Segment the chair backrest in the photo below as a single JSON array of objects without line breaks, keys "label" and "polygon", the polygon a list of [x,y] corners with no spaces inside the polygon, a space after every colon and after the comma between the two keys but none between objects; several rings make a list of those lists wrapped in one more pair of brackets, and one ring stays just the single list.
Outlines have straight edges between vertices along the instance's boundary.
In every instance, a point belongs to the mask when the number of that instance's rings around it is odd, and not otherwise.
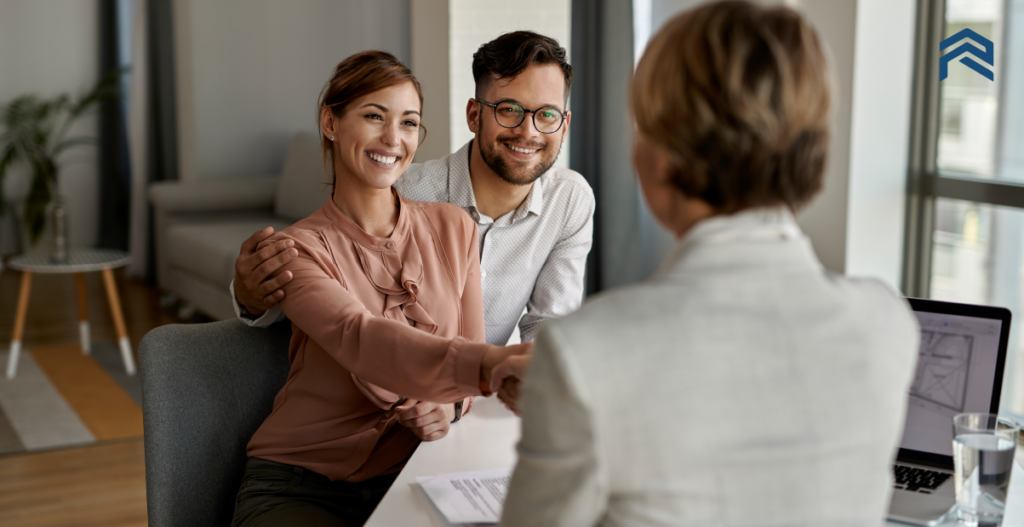
[{"label": "chair backrest", "polygon": [[290,142],[278,182],[274,207],[274,215],[280,217],[297,221],[312,214],[325,204],[330,195],[330,186],[324,184],[326,179],[323,162],[323,156],[318,136],[310,133],[301,132],[295,134]]},{"label": "chair backrest", "polygon": [[229,525],[233,512],[235,497],[242,478],[246,459],[245,447],[252,435],[271,411],[274,397],[284,384],[289,369],[288,344],[291,333],[290,322],[284,321],[267,329],[251,328],[236,319],[203,324],[161,326],[144,336],[139,349],[143,397],[147,497],[149,525],[155,527],[209,525]]}]

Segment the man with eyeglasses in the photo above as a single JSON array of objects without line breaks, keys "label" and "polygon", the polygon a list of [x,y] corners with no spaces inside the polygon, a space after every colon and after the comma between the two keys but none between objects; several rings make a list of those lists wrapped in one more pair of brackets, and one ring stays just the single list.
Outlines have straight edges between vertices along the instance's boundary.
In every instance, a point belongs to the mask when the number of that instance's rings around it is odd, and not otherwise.
[{"label": "man with eyeglasses", "polygon": [[[526,31],[516,31],[482,45],[474,55],[472,64],[477,96],[467,102],[466,117],[475,138],[456,152],[438,160],[412,166],[394,185],[403,196],[413,200],[451,203],[464,208],[479,225],[482,286],[487,343],[504,346],[518,323],[522,342],[531,342],[544,321],[575,311],[582,302],[585,261],[592,244],[592,227],[595,202],[592,190],[580,173],[553,166],[570,126],[571,115],[566,106],[573,75],[564,50],[554,39]],[[250,325],[265,326],[284,318],[277,304],[284,296],[281,286],[291,279],[290,273],[272,276],[296,252],[283,241],[255,252],[258,243],[274,232],[269,227],[243,242],[232,287],[238,315]]]}]

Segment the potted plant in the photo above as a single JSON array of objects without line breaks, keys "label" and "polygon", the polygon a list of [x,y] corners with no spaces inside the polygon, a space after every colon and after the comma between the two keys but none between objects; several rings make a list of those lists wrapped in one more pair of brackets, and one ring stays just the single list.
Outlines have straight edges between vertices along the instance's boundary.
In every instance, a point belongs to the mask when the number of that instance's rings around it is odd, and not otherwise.
[{"label": "potted plant", "polygon": [[23,220],[32,244],[37,243],[46,226],[48,211],[54,233],[49,257],[56,262],[67,261],[67,215],[58,188],[61,158],[68,150],[85,145],[96,144],[96,139],[89,136],[68,137],[72,124],[101,101],[118,93],[120,76],[125,70],[115,70],[101,79],[90,91],[74,100],[66,93],[49,99],[26,93],[0,108],[0,210],[5,206],[3,198],[3,181],[9,169],[18,162],[27,163],[32,171],[30,190],[24,205]]}]

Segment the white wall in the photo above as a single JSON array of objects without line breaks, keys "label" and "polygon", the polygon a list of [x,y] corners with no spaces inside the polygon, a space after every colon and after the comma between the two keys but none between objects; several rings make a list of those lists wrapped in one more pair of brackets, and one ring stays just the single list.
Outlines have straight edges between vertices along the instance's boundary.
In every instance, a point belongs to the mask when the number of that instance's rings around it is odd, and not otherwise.
[{"label": "white wall", "polygon": [[898,290],[901,281],[904,234],[905,197],[908,161],[914,43],[915,5],[914,0],[857,0],[856,48],[852,94],[852,133],[850,150],[846,274],[879,277]]},{"label": "white wall", "polygon": [[356,52],[368,49],[384,49],[409,65],[410,27],[409,0],[379,0],[372,2],[339,2],[332,0],[179,0],[175,5],[176,60],[179,90],[179,151],[182,179],[275,173],[281,168],[289,137],[297,131],[317,131],[316,109],[319,92],[339,61]]},{"label": "white wall", "polygon": [[[66,91],[76,96],[92,88],[98,78],[98,2],[94,0],[69,1],[61,0],[3,0],[0,4],[0,106],[27,92],[48,98]],[[92,246],[97,241],[98,219],[98,153],[95,148],[84,147],[71,151],[61,158],[61,193],[67,197],[70,229],[70,244],[74,247]],[[4,185],[5,198],[10,201],[24,198],[28,192],[30,180],[28,170],[19,170],[14,173],[9,172]],[[98,136],[98,118],[93,114],[80,119],[72,129],[72,135]],[[4,239],[1,244],[9,248],[9,239]],[[4,229],[5,238],[11,233]]]},{"label": "white wall", "polygon": [[848,213],[850,180],[850,154],[852,103],[851,95],[854,81],[854,61],[856,50],[856,27],[858,2],[854,0],[804,0],[786,3],[807,16],[827,46],[831,57],[831,70],[837,82],[837,89],[833,92],[831,137],[823,190],[806,209],[798,215],[798,221],[811,240],[819,258],[828,270],[845,274],[849,248],[847,236],[849,217]]},{"label": "white wall", "polygon": [[[904,198],[908,149],[915,19],[915,0],[765,0],[768,4],[784,3],[805,15],[828,47],[837,86],[833,102],[832,134],[823,192],[797,217],[801,226],[811,239],[818,256],[828,270],[843,274],[875,276],[895,287],[900,286],[904,225]],[[650,0],[654,32],[670,16],[703,2],[699,0]]]},{"label": "white wall", "polygon": [[[452,152],[451,139],[452,114],[450,106],[449,22],[450,24],[449,0],[411,0],[411,67],[420,82],[424,98],[423,118],[421,122],[427,129],[427,138],[417,151],[414,162],[422,162],[441,158]],[[461,127],[462,119],[454,122]]]}]

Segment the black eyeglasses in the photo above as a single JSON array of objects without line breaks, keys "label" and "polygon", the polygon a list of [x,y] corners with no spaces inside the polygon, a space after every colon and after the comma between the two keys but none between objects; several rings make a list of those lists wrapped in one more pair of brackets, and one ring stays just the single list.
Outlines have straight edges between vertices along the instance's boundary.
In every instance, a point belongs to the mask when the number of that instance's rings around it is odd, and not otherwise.
[{"label": "black eyeglasses", "polygon": [[545,134],[555,133],[560,129],[565,119],[565,115],[558,109],[551,107],[543,107],[536,110],[528,110],[518,103],[511,101],[504,101],[497,104],[475,99],[479,103],[494,108],[496,122],[501,126],[507,128],[516,128],[522,123],[527,112],[533,114],[533,124],[538,131]]}]

